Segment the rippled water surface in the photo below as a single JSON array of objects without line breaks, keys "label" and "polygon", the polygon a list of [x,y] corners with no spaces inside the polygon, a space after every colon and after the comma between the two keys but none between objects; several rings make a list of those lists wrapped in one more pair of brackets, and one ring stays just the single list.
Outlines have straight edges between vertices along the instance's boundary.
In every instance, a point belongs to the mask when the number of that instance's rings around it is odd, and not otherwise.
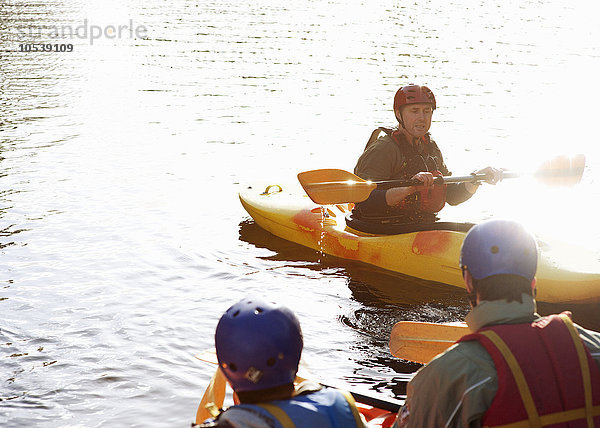
[{"label": "rippled water surface", "polygon": [[[249,292],[288,304],[300,317],[305,337],[305,358],[315,376],[329,383],[386,397],[403,397],[407,376],[419,367],[391,357],[387,345],[392,324],[401,319],[440,321],[460,319],[467,311],[462,290],[412,280],[356,263],[336,259],[277,239],[254,224],[238,202],[237,193],[254,181],[286,182],[303,170],[328,167],[351,170],[373,128],[394,123],[390,102],[398,86],[412,82],[428,84],[439,99],[432,129],[451,169],[460,175],[488,165],[527,170],[556,153],[585,152],[588,161],[581,185],[571,189],[547,189],[524,179],[481,188],[474,199],[447,213],[471,221],[504,215],[519,218],[540,233],[588,247],[591,260],[598,262],[598,228],[595,221],[598,196],[599,151],[595,136],[600,52],[597,2],[523,1],[490,2],[426,1],[257,1],[43,1],[5,0],[0,5],[0,382],[0,425],[8,427],[129,426],[188,426],[215,366],[195,360],[194,354],[213,347],[213,332],[222,311]],[[580,324],[600,329],[598,305],[540,305],[541,312],[571,309]],[[73,44],[73,52],[20,52],[19,44]]]}]

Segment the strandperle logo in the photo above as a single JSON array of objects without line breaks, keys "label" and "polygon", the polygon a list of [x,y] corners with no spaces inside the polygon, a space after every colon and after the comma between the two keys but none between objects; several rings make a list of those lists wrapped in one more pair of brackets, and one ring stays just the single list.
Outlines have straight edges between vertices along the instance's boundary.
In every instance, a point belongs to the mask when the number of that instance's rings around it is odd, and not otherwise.
[{"label": "strandperle logo", "polygon": [[60,40],[71,39],[89,40],[90,45],[94,45],[94,41],[102,38],[111,39],[145,39],[147,36],[147,28],[143,25],[135,25],[131,18],[127,24],[109,25],[102,26],[89,23],[88,19],[84,19],[83,23],[79,25],[62,25],[38,27],[23,27],[17,28],[18,34],[21,39],[26,37],[38,39],[45,39]]}]

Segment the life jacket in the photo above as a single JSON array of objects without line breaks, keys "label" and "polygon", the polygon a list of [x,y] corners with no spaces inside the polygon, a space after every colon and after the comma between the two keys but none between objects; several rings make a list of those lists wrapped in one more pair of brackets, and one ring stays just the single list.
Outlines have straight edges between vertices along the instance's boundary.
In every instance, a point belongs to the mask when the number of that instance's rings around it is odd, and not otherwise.
[{"label": "life jacket", "polygon": [[[448,175],[449,173],[443,164],[441,151],[435,142],[430,138],[429,134],[424,135],[419,142],[420,151],[412,144],[408,142],[400,130],[394,130],[387,128],[381,127],[374,130],[366,145],[365,150],[376,141],[381,132],[385,132],[399,148],[405,159],[397,175],[389,179],[394,180],[408,180],[416,174],[423,171],[432,173],[436,176]],[[446,185],[437,184],[416,192],[404,199],[397,209],[403,211],[421,212],[434,214],[438,212],[444,207],[446,200]]]},{"label": "life jacket", "polygon": [[275,418],[279,423],[278,428],[307,428],[318,427],[329,428],[364,427],[354,400],[350,393],[332,388],[323,388],[316,390],[309,390],[286,400],[278,400],[267,403],[253,404],[240,404],[239,406],[253,410],[269,418]]},{"label": "life jacket", "polygon": [[498,390],[491,405],[485,414],[482,423],[484,427],[504,427],[517,428],[550,426],[555,427],[600,427],[600,370],[579,335],[568,315],[564,314],[547,316],[530,324],[501,325],[486,327],[475,333],[463,337],[459,341],[477,340],[492,357],[498,376]]}]

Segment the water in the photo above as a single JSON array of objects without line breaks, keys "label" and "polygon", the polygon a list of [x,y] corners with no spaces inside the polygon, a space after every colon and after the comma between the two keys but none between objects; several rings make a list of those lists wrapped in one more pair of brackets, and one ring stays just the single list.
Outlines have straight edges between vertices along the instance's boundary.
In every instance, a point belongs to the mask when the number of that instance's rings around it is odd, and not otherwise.
[{"label": "water", "polygon": [[[569,5],[556,1],[467,2],[303,1],[292,4],[263,0],[259,2],[109,1],[92,4],[75,0],[36,2],[5,0],[0,5],[0,245],[2,269],[0,303],[0,425],[54,427],[87,426],[185,426],[194,418],[196,406],[215,367],[194,359],[194,354],[212,347],[214,328],[223,310],[250,292],[288,304],[300,317],[306,342],[304,355],[314,375],[328,383],[387,397],[402,396],[408,374],[419,366],[391,358],[386,345],[392,325],[400,319],[439,321],[460,319],[467,310],[461,290],[432,286],[301,248],[267,234],[250,221],[237,200],[237,192],[255,180],[293,180],[298,171],[326,167],[351,170],[374,126],[393,124],[391,101],[397,86],[411,82],[427,84],[435,91],[439,106],[431,129],[453,171],[460,175],[489,164],[525,170],[558,152],[582,152],[588,156],[583,182],[574,190],[547,190],[521,179],[481,189],[474,199],[448,213],[476,220],[503,214],[519,218],[541,230],[589,247],[595,262],[599,251],[594,214],[598,193],[598,154],[594,110],[599,93],[593,83],[600,66],[599,29],[593,20],[599,7],[592,1]],[[573,309],[581,324],[599,329],[598,305],[567,307],[542,305],[542,311]],[[19,52],[19,43],[73,44],[73,52]],[[115,30],[96,38],[91,35],[110,26]],[[134,29],[143,37],[129,37]]]}]

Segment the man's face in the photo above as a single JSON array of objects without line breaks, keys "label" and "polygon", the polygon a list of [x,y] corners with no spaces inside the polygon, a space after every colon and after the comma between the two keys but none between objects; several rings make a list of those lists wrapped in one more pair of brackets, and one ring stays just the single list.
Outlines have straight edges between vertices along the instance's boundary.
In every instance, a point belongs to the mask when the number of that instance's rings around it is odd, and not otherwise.
[{"label": "man's face", "polygon": [[433,110],[431,105],[426,103],[419,103],[415,104],[410,104],[402,107],[400,114],[403,121],[405,130],[411,135],[416,138],[422,137],[429,131],[431,124]]}]

